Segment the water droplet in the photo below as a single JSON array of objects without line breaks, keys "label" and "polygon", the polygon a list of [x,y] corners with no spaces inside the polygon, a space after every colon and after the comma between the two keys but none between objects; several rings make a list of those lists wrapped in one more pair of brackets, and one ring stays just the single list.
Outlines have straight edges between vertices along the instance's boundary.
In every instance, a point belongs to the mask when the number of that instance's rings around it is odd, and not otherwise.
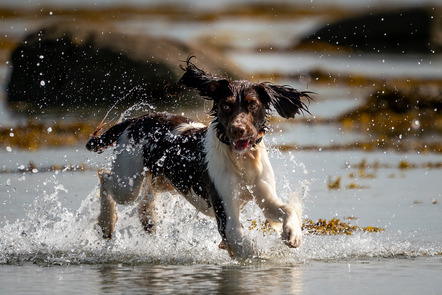
[{"label": "water droplet", "polygon": [[420,121],[416,119],[417,120],[413,120],[412,123],[411,127],[414,129],[418,129],[420,126]]}]

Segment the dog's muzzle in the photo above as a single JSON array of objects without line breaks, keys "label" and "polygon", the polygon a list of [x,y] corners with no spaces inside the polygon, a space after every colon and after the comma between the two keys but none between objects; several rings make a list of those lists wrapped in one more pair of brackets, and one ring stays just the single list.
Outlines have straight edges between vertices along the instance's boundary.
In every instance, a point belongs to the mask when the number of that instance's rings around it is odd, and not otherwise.
[{"label": "dog's muzzle", "polygon": [[244,150],[248,148],[250,144],[251,141],[247,139],[245,140],[237,140],[232,142],[232,145],[234,149],[239,150]]}]

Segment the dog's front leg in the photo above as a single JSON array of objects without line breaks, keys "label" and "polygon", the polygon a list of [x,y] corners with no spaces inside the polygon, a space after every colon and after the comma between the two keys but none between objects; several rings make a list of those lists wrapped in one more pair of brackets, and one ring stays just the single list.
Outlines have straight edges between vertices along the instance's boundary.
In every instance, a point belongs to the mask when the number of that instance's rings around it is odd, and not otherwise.
[{"label": "dog's front leg", "polygon": [[218,227],[218,230],[223,240],[222,243],[223,247],[227,249],[230,255],[234,258],[241,259],[253,257],[255,252],[252,242],[248,238],[244,236],[243,229],[239,219],[240,209],[240,199],[234,197],[233,193],[226,197],[221,197],[214,189],[211,195],[211,201],[214,211]]},{"label": "dog's front leg", "polygon": [[229,248],[233,253],[235,258],[249,258],[254,256],[254,247],[250,239],[247,238],[244,234],[243,228],[240,222],[240,212],[241,204],[239,200],[235,198],[228,200],[224,202],[224,207],[226,214],[227,219],[225,228],[226,238]]},{"label": "dog's front leg", "polygon": [[264,215],[271,224],[282,224],[282,238],[289,247],[300,247],[302,240],[301,220],[299,214],[294,207],[284,203],[277,197],[273,170],[266,154],[263,154],[263,173],[257,178],[254,190],[255,198],[258,205],[262,210]]},{"label": "dog's front leg", "polygon": [[302,242],[302,232],[300,219],[297,215],[296,211],[293,207],[286,204],[284,204],[278,208],[282,212],[283,226],[282,238],[289,247],[296,248],[300,246]]},{"label": "dog's front leg", "polygon": [[300,219],[294,207],[284,203],[279,199],[268,184],[264,182],[263,183],[257,184],[256,195],[257,202],[267,220],[272,224],[282,224],[282,238],[287,245],[295,248],[300,246],[302,241],[302,233]]}]

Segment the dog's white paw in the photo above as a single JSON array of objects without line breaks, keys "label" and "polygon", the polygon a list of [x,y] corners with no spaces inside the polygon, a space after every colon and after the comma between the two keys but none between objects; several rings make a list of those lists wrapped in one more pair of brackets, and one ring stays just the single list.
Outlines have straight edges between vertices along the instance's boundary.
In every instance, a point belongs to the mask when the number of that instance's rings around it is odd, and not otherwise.
[{"label": "dog's white paw", "polygon": [[300,224],[297,218],[292,216],[288,218],[284,221],[283,227],[282,238],[286,244],[290,247],[296,248],[300,246],[302,242],[302,232]]}]

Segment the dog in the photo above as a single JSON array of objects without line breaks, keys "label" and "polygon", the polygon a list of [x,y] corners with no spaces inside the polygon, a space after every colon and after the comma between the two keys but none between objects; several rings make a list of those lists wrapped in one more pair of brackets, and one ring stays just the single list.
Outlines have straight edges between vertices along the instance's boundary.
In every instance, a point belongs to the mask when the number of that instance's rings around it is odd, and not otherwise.
[{"label": "dog", "polygon": [[288,86],[281,86],[268,83],[257,83],[244,80],[232,80],[212,75],[199,68],[191,62],[191,56],[181,68],[185,72],[177,84],[183,87],[196,89],[203,98],[213,101],[211,112],[212,120],[208,126],[193,121],[186,117],[165,112],[150,112],[144,116],[128,119],[112,127],[100,136],[93,136],[86,145],[88,150],[99,152],[115,143],[115,155],[111,171],[99,170],[101,210],[97,221],[105,238],[111,238],[117,219],[116,203],[125,204],[136,201],[141,191],[141,198],[138,205],[139,218],[145,230],[154,233],[158,216],[155,209],[155,200],[161,191],[172,189],[176,190],[199,211],[216,219],[218,230],[222,240],[219,247],[227,250],[232,257],[241,258],[253,257],[256,253],[253,243],[244,235],[244,231],[239,219],[241,210],[247,202],[254,200],[272,226],[282,228],[281,238],[290,247],[299,247],[302,240],[301,221],[294,207],[284,203],[277,197],[274,174],[263,140],[272,106],[282,118],[292,118],[296,115],[308,111],[308,106],[301,99],[311,100],[308,91],[300,92]]}]

